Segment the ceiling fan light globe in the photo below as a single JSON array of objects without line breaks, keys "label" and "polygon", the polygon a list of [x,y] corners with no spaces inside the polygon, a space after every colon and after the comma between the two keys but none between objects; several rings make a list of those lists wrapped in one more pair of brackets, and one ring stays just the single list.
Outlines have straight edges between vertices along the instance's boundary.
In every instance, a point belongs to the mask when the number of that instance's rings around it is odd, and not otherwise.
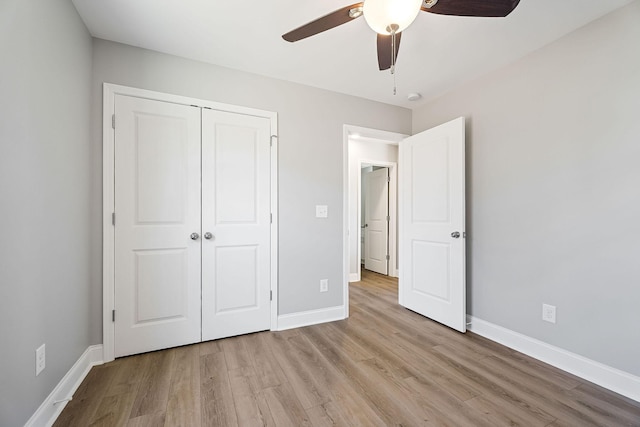
[{"label": "ceiling fan light globe", "polygon": [[368,25],[376,32],[380,34],[387,35],[391,33],[392,23],[399,27],[394,31],[400,32],[407,28],[414,21],[420,10],[422,4],[422,0],[365,0],[363,7],[363,14]]}]

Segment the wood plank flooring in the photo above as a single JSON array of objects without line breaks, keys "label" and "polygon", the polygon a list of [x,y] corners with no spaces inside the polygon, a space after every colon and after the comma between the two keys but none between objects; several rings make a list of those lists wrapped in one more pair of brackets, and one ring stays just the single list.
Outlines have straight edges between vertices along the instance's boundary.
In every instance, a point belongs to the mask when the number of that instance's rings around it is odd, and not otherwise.
[{"label": "wood plank flooring", "polygon": [[397,280],[363,270],[362,281],[350,286],[350,319],[281,332],[264,332],[123,358],[92,369],[56,422],[54,426],[335,426],[640,426],[640,404],[473,334],[460,334],[397,305]]}]

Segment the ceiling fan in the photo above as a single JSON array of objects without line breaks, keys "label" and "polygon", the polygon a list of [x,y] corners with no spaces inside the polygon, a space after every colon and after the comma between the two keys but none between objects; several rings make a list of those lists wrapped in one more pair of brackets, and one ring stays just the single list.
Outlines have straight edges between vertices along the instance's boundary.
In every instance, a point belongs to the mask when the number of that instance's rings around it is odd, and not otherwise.
[{"label": "ceiling fan", "polygon": [[393,74],[402,32],[413,22],[420,11],[444,15],[483,17],[505,17],[515,9],[520,0],[365,0],[361,2],[346,6],[284,34],[283,39],[290,42],[295,42],[317,34],[346,23],[363,15],[367,23],[377,34],[377,49],[379,69],[384,70],[390,69]]}]

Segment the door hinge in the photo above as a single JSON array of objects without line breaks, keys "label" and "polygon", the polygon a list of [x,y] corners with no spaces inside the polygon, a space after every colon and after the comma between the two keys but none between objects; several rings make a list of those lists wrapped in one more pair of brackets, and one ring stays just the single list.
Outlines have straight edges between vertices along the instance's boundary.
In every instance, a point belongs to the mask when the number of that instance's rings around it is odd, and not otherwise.
[{"label": "door hinge", "polygon": [[116,311],[114,310],[112,310],[112,322],[115,322],[115,315]]},{"label": "door hinge", "polygon": [[387,222],[390,222],[390,216],[387,216],[386,219]]},{"label": "door hinge", "polygon": [[273,146],[274,141],[273,140],[278,138],[277,135],[271,135],[270,138],[270,146]]},{"label": "door hinge", "polygon": [[115,129],[115,114],[112,114],[112,128]]},{"label": "door hinge", "polygon": [[390,260],[390,255],[386,255],[386,260]]},{"label": "door hinge", "polygon": [[273,291],[270,291],[270,301],[274,300],[273,299]]},{"label": "door hinge", "polygon": [[387,182],[390,182],[390,178],[391,177],[387,176]]},{"label": "door hinge", "polygon": [[116,216],[115,217],[115,212],[113,212],[112,215],[112,225],[115,226]]},{"label": "door hinge", "polygon": [[463,238],[466,238],[467,234],[466,232],[463,232],[462,235]]},{"label": "door hinge", "polygon": [[273,223],[273,215],[274,214],[270,213],[270,223]]}]

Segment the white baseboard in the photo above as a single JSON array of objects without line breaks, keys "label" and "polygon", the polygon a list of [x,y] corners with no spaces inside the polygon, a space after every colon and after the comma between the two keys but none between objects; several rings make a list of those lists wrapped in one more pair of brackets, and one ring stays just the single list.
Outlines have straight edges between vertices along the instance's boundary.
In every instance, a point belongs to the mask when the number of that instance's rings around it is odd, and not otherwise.
[{"label": "white baseboard", "polygon": [[339,306],[288,314],[278,316],[278,330],[284,330],[339,320],[345,319],[345,313],[344,306]]},{"label": "white baseboard", "polygon": [[[349,276],[349,283],[361,281],[361,274],[359,273],[350,273]],[[396,269],[391,271],[389,275],[390,277],[399,278],[399,271]]]},{"label": "white baseboard", "polygon": [[47,427],[52,426],[70,399],[89,372],[92,367],[103,363],[103,350],[102,345],[94,345],[87,348],[50,394],[26,423],[24,427]]},{"label": "white baseboard", "polygon": [[486,338],[504,345],[539,360],[634,400],[640,402],[640,378],[631,374],[611,367],[527,336],[471,316],[467,316],[467,320],[470,324],[469,330]]}]

